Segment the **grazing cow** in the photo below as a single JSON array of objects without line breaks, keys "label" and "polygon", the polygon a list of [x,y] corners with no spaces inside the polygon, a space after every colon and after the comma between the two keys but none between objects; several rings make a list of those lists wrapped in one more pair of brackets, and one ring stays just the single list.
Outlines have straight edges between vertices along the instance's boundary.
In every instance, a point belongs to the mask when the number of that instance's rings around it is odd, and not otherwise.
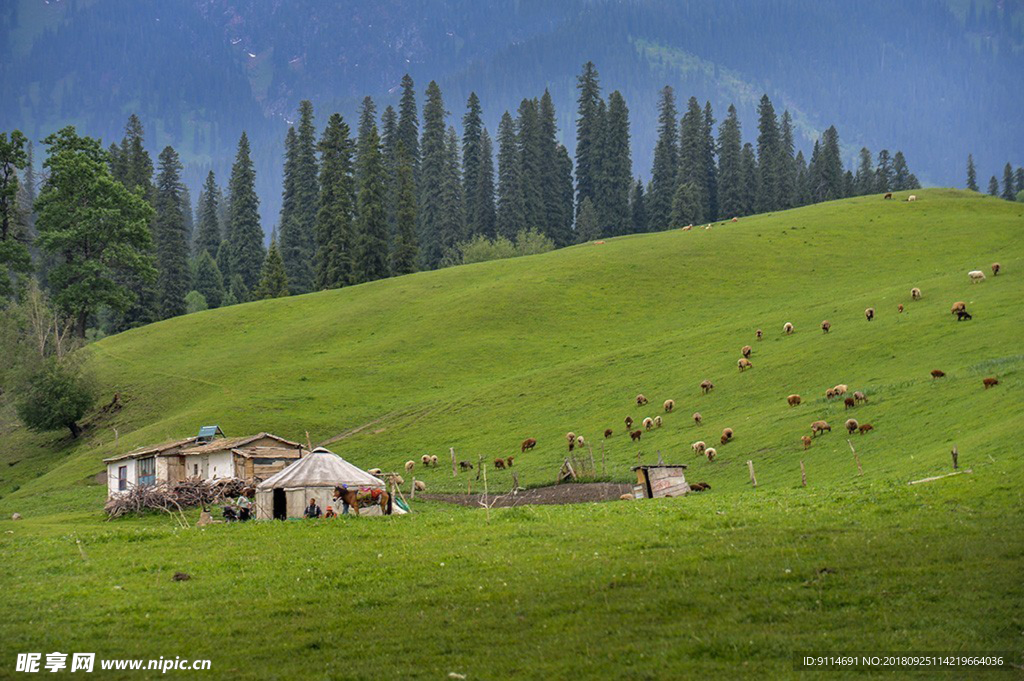
[{"label": "grazing cow", "polygon": [[863,424],[859,426],[858,430],[861,435],[865,434],[868,432],[874,430],[873,425],[868,423],[869,424]]},{"label": "grazing cow", "polygon": [[709,380],[703,380],[700,385],[702,392],[706,394],[711,391],[714,387],[713,383]]},{"label": "grazing cow", "polygon": [[631,429],[634,422],[634,420],[629,416],[628,415],[625,419],[625,423],[627,430]]},{"label": "grazing cow", "polygon": [[632,441],[638,441],[642,438],[643,431],[638,429],[630,432],[630,436]]},{"label": "grazing cow", "polygon": [[999,383],[998,379],[994,377],[987,377],[983,379],[983,385],[986,390],[991,387],[998,385]]},{"label": "grazing cow", "polygon": [[505,463],[504,459],[500,458],[496,458],[494,461],[494,465],[495,469],[504,469],[505,467]]},{"label": "grazing cow", "polygon": [[722,433],[721,438],[722,443],[724,444],[730,441],[733,437],[734,433],[731,428],[725,428]]},{"label": "grazing cow", "polygon": [[703,454],[707,448],[705,441],[699,441],[692,444],[691,446],[695,453],[699,455]]},{"label": "grazing cow", "polygon": [[794,330],[794,327],[792,323],[788,322],[787,321],[784,325],[784,332],[787,336],[788,335],[792,334]]},{"label": "grazing cow", "polygon": [[937,378],[945,377],[946,375],[944,371],[936,369],[935,369],[930,372],[933,379],[933,380]]},{"label": "grazing cow", "polygon": [[613,433],[613,430],[609,428],[610,429],[605,429],[604,433],[604,437],[607,438],[611,437]]},{"label": "grazing cow", "polygon": [[903,304],[899,304],[898,307],[898,312],[903,314],[904,308]]},{"label": "grazing cow", "polygon": [[957,321],[969,320],[973,319],[972,315],[968,311],[964,310],[961,310],[956,313],[957,315]]},{"label": "grazing cow", "polygon": [[528,450],[532,450],[536,446],[537,442],[534,438],[528,438],[522,442],[521,447],[521,452],[524,452]]},{"label": "grazing cow", "polygon": [[749,358],[752,352],[752,350],[751,346],[747,345],[746,345],[741,349],[741,353],[744,358]]},{"label": "grazing cow", "polygon": [[893,198],[893,196],[892,192],[889,192],[885,194],[883,198],[885,200],[889,200]]},{"label": "grazing cow", "polygon": [[920,300],[922,296],[921,288],[916,287],[912,287],[911,292],[912,300]]},{"label": "grazing cow", "polygon": [[413,470],[415,465],[415,461],[410,460],[405,463],[404,467],[407,472]]},{"label": "grazing cow", "polygon": [[792,394],[787,397],[787,401],[790,406],[797,406],[801,404],[802,399],[800,395],[796,394]]},{"label": "grazing cow", "polygon": [[872,321],[875,315],[875,309],[872,307],[870,307],[865,310],[865,315],[868,322]]},{"label": "grazing cow", "polygon": [[513,467],[514,457],[509,455],[506,459],[506,464],[508,468],[509,468]]},{"label": "grazing cow", "polygon": [[844,401],[845,408],[847,409],[855,407],[856,402],[854,398],[850,397],[846,397]]},{"label": "grazing cow", "polygon": [[650,431],[654,426],[654,421],[650,417],[646,417],[642,423],[646,431]]},{"label": "grazing cow", "polygon": [[812,442],[812,441],[811,437],[805,435],[800,437],[803,444],[803,447],[805,450],[809,448]]},{"label": "grazing cow", "polygon": [[824,320],[821,325],[822,332],[826,334],[829,333],[831,325],[829,320]]},{"label": "grazing cow", "polygon": [[706,448],[705,453],[706,457],[709,462],[713,462],[718,452],[713,448]]}]

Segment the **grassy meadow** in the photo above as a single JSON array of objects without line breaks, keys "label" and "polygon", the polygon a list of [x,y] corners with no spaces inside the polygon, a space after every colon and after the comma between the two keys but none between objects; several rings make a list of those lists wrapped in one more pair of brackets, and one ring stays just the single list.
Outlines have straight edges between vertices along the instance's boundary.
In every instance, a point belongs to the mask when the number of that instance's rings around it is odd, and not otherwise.
[{"label": "grassy meadow", "polygon": [[[954,190],[926,190],[912,203],[863,197],[680,231],[621,237],[540,255],[429,272],[344,289],[197,313],[104,339],[86,349],[106,399],[119,391],[126,406],[112,418],[95,418],[80,442],[3,425],[0,453],[0,593],[1,677],[10,672],[16,651],[93,650],[110,657],[209,656],[214,674],[242,678],[444,678],[452,671],[472,679],[598,677],[645,678],[807,676],[792,667],[796,651],[1005,651],[1024,664],[1024,467],[1017,434],[1024,415],[1024,245],[1024,206]],[[552,483],[565,455],[564,433],[571,430],[591,440],[603,479],[628,482],[636,460],[686,463],[688,479],[709,482],[713,490],[682,499],[480,511],[426,501],[405,517],[182,529],[160,515],[106,523],[100,512],[106,489],[93,481],[107,455],[191,434],[215,422],[231,436],[261,431],[321,443],[360,466],[398,470],[406,460],[436,453],[443,465],[414,473],[433,492],[481,491],[475,472],[452,477],[448,452],[473,463],[513,454],[520,485]],[[631,444],[622,419],[657,415],[668,397],[677,404],[662,426]],[[839,382],[868,394],[869,402],[850,411],[824,397]],[[950,450],[955,444],[965,474],[912,486],[907,482],[951,472]],[[834,427],[804,451],[799,439],[818,418]],[[997,261],[1004,273],[972,285],[965,273]],[[689,445],[699,439],[718,447],[715,462],[695,457]],[[512,472],[488,470],[491,492],[509,490]],[[876,430],[848,438],[842,424],[851,415]],[[963,299],[975,318],[958,324],[948,308]],[[735,362],[749,343],[753,369],[740,373]],[[735,429],[734,442],[717,446],[723,427]],[[519,454],[519,442],[536,437],[536,450]],[[757,489],[748,480],[747,460],[756,466]],[[178,569],[192,574],[190,582],[171,582]],[[790,392],[805,398],[798,408],[785,403]],[[704,396],[698,386],[706,378],[717,387]],[[640,391],[652,401],[642,409],[633,402]],[[986,376],[998,376],[999,386],[983,390]]]}]

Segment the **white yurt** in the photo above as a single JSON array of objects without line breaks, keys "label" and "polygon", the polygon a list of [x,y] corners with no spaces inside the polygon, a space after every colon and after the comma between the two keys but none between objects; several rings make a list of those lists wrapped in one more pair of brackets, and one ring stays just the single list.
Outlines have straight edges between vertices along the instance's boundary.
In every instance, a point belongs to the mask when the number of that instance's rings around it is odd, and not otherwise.
[{"label": "white yurt", "polygon": [[[319,447],[258,485],[256,492],[256,519],[269,519],[302,518],[310,498],[314,498],[325,513],[328,505],[333,505],[332,499],[335,486],[346,486],[350,489],[386,489],[385,482],[341,458],[336,454],[324,448]],[[360,507],[360,515],[382,515],[380,506],[366,504]],[[392,504],[392,512],[396,514],[406,513],[396,504]],[[340,503],[335,512],[341,515]]]}]

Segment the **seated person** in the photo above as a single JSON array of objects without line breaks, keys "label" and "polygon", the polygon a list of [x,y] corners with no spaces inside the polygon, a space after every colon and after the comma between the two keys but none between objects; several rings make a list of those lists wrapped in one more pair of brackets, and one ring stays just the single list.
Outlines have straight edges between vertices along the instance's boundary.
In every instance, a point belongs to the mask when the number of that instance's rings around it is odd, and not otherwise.
[{"label": "seated person", "polygon": [[335,518],[336,514],[332,506],[328,505],[326,509],[326,511],[324,515],[325,518]]},{"label": "seated person", "polygon": [[315,498],[311,498],[309,504],[306,508],[304,512],[304,517],[309,518],[322,518],[322,513],[321,509],[317,504]]}]

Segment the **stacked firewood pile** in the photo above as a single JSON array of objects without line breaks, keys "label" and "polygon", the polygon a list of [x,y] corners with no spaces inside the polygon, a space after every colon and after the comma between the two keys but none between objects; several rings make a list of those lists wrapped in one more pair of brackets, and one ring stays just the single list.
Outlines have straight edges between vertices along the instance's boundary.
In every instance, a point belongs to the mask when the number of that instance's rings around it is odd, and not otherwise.
[{"label": "stacked firewood pile", "polygon": [[207,506],[233,500],[242,495],[252,496],[253,492],[251,483],[238,479],[226,479],[214,481],[193,478],[170,485],[137,486],[106,502],[105,511],[110,519],[130,514],[140,514],[146,511],[156,510],[171,513],[177,513],[188,507]]}]

